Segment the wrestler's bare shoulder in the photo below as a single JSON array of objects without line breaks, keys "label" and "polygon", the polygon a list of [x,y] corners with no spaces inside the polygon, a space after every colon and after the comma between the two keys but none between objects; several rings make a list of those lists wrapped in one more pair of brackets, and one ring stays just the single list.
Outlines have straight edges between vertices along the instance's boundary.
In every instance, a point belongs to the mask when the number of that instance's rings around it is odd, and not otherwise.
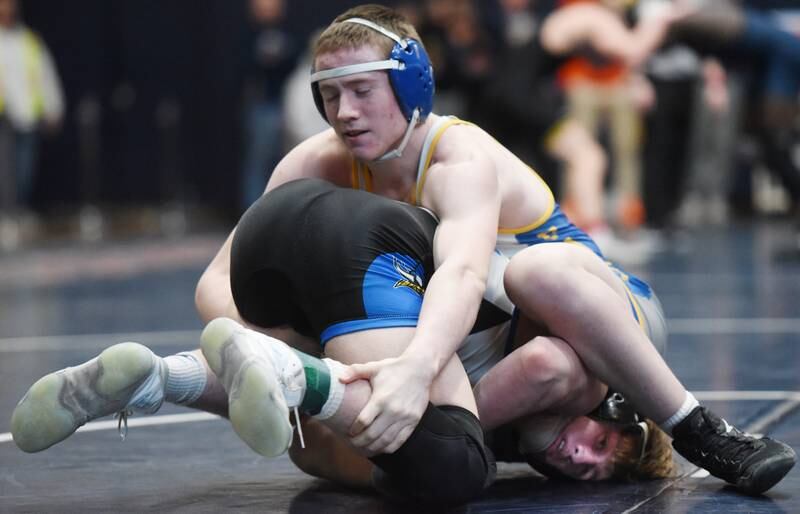
[{"label": "wrestler's bare shoulder", "polygon": [[437,143],[431,161],[431,166],[441,167],[471,162],[480,161],[487,163],[492,160],[492,144],[495,140],[478,126],[469,124],[452,125],[442,134]]},{"label": "wrestler's bare shoulder", "polygon": [[[476,125],[457,125],[450,128],[443,134],[433,157],[429,172],[431,190],[440,191],[452,191],[452,181],[461,181],[467,172],[473,176],[472,183],[479,187],[488,189],[491,182],[495,182],[501,198],[500,224],[505,227],[515,227],[529,224],[531,220],[539,218],[552,204],[552,194],[547,186],[530,167],[485,131]],[[453,173],[441,172],[450,169]]]},{"label": "wrestler's bare shoulder", "polygon": [[352,157],[350,153],[338,138],[332,129],[328,129],[305,140],[295,147],[280,161],[270,179],[268,189],[274,188],[283,183],[301,178],[322,178],[342,186],[349,186],[352,166]]},{"label": "wrestler's bare shoulder", "polygon": [[505,170],[518,169],[526,175],[528,174],[526,165],[488,133],[478,126],[469,124],[451,126],[442,136],[435,150],[432,160],[432,165],[448,166],[462,163],[477,164],[485,171],[495,173]]}]

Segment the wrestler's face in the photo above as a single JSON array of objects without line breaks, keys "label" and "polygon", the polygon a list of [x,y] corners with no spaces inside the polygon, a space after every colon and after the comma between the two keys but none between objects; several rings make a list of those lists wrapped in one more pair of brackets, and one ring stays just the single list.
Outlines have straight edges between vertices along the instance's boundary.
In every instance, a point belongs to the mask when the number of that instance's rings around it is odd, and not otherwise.
[{"label": "wrestler's face", "polygon": [[[320,81],[318,85],[322,98],[327,119],[339,137],[355,156],[360,160],[371,161],[376,159],[397,146],[402,138],[407,125],[394,95],[387,72],[383,71],[373,71]],[[383,60],[385,56],[377,49],[368,45],[355,48],[344,48],[329,52],[319,54],[315,60],[315,70],[319,71],[353,64]]]},{"label": "wrestler's face", "polygon": [[581,416],[574,419],[563,429],[557,438],[545,451],[545,462],[556,468],[567,476],[582,480],[602,480],[610,478],[613,471],[613,457],[620,438],[619,428],[595,421],[585,416]]}]

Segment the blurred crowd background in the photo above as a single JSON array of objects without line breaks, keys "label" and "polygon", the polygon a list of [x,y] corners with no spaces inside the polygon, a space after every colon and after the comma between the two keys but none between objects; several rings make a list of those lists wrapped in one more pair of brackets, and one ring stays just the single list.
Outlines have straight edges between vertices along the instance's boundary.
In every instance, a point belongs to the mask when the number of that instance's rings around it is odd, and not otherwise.
[{"label": "blurred crowd background", "polygon": [[[0,0],[0,246],[5,253],[46,241],[69,239],[93,240],[142,234],[178,235],[230,226],[263,189],[273,166],[288,148],[326,126],[313,105],[307,80],[311,65],[307,51],[314,34],[337,14],[359,2],[340,0],[161,0],[53,2],[48,0]],[[402,9],[417,26],[434,64],[437,87],[435,113],[457,115],[481,125],[539,172],[580,224],[628,250],[653,251],[653,235],[771,216],[800,221],[800,159],[797,86],[800,73],[800,1],[723,2],[756,23],[759,48],[720,43],[718,35],[671,39],[636,68],[587,46],[553,58],[538,41],[542,23],[555,12],[575,4],[575,0],[408,0],[382,2]],[[581,219],[580,195],[572,193],[564,169],[572,157],[587,156],[577,147],[565,161],[548,149],[549,140],[563,118],[582,123],[602,149],[602,175],[587,179],[602,181],[604,200],[601,219]],[[665,0],[581,0],[605,6],[632,30]]]}]

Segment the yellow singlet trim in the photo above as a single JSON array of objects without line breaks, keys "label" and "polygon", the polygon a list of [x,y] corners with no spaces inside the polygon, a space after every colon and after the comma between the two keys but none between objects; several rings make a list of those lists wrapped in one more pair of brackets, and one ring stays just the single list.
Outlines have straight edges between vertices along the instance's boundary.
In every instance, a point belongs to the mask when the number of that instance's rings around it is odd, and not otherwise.
[{"label": "yellow singlet trim", "polygon": [[533,222],[522,227],[514,228],[499,228],[498,232],[502,234],[517,234],[529,231],[539,227],[551,216],[555,208],[555,198],[550,188],[542,178],[532,168],[528,167],[531,173],[541,182],[548,194],[548,207],[542,215]]},{"label": "yellow singlet trim", "polygon": [[636,317],[641,330],[646,331],[644,315],[636,298],[630,290],[628,283],[628,278],[627,274],[617,268],[611,267],[621,279],[627,296],[636,313]]},{"label": "yellow singlet trim", "polygon": [[455,118],[451,118],[439,127],[431,141],[430,147],[428,148],[428,152],[425,158],[423,169],[416,186],[415,193],[412,198],[412,203],[416,205],[419,198],[421,198],[424,185],[426,181],[430,165],[434,152],[439,140],[446,129],[454,125],[474,125],[472,123]]},{"label": "yellow singlet trim", "polygon": [[351,181],[351,188],[361,190],[362,178],[364,186],[363,190],[371,192],[373,191],[373,179],[371,171],[367,166],[353,158],[352,164]]},{"label": "yellow singlet trim", "polygon": [[352,160],[351,175],[351,187],[354,189],[360,189],[359,172],[359,162],[354,159]]}]

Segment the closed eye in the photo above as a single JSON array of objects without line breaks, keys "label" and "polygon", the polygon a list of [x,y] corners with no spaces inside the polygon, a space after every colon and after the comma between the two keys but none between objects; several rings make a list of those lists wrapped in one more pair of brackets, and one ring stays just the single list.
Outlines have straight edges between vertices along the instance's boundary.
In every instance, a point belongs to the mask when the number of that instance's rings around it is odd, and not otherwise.
[{"label": "closed eye", "polygon": [[325,94],[324,92],[322,95],[323,100],[328,103],[335,101],[339,97],[338,93],[332,92]]}]

